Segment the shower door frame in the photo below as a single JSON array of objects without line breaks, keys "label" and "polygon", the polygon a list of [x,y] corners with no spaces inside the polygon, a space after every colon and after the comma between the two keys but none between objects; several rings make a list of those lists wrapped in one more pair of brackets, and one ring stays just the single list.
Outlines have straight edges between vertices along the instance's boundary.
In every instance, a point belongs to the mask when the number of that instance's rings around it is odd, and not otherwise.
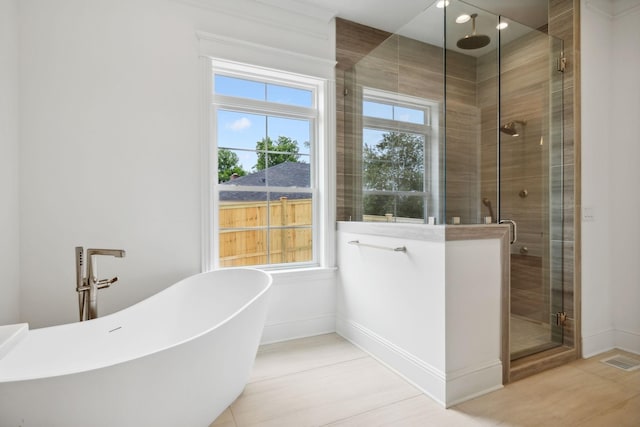
[{"label": "shower door frame", "polygon": [[[514,268],[510,266],[510,283],[504,309],[503,334],[504,334],[503,363],[508,366],[505,370],[505,374],[509,372],[511,364],[514,360],[527,358],[564,345],[564,336],[567,331],[563,323],[554,321],[555,313],[564,313],[565,298],[563,273],[564,267],[562,238],[564,219],[563,122],[563,62],[563,41],[552,36],[539,32],[545,35],[549,43],[548,56],[548,109],[546,113],[546,131],[540,136],[541,158],[541,167],[546,173],[540,176],[542,193],[540,197],[541,205],[537,207],[541,214],[541,242],[536,252],[540,254],[541,262],[538,270],[542,297],[549,299],[541,305],[546,305],[549,311],[538,314],[538,321],[543,325],[548,320],[549,336],[547,341],[532,346],[514,354],[511,336],[512,329]],[[525,230],[530,229],[521,218],[531,215],[531,211],[513,215],[519,209],[507,205],[515,196],[510,199],[505,196],[507,184],[505,182],[505,151],[508,144],[513,144],[512,135],[497,131],[496,212],[498,222],[514,222],[512,230],[512,241],[516,236],[517,223]],[[503,45],[498,31],[498,118],[497,126],[499,130],[506,123],[516,122],[516,126],[521,126],[519,132],[525,135],[527,120],[510,116],[504,107],[503,74],[509,70],[503,70]],[[534,259],[535,256],[527,257],[530,249],[514,240],[510,246],[509,261],[510,265],[515,260],[513,255]],[[526,161],[515,169],[523,174],[509,177],[514,182],[526,175]],[[529,195],[525,186],[519,193],[519,198],[524,201]],[[523,140],[514,142],[521,144],[524,150],[528,149],[525,136],[517,136]],[[559,250],[554,242],[554,238],[560,242]],[[505,384],[509,381],[509,375],[505,375]],[[507,18],[498,16],[500,22]],[[543,146],[546,138],[547,147]],[[525,153],[523,160],[528,159]],[[541,117],[545,117],[544,109]],[[531,137],[527,143],[531,145]]]}]

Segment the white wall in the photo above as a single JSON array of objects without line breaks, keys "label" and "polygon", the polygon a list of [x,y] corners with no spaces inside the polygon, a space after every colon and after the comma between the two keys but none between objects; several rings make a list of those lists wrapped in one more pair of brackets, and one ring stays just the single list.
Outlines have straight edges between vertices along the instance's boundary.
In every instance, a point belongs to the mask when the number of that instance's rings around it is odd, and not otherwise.
[{"label": "white wall", "polygon": [[640,54],[640,0],[615,1],[612,44],[613,58],[611,66],[613,83],[611,166],[611,186],[609,194],[612,222],[616,225],[611,227],[612,244],[611,248],[612,284],[616,346],[640,354],[640,192],[638,188],[640,181],[640,133],[637,129],[640,125]]},{"label": "white wall", "polygon": [[[445,253],[444,228],[439,226],[440,234],[434,241],[421,240],[419,236],[407,236],[393,229],[382,235],[378,234],[368,228],[373,223],[339,223],[337,239],[338,278],[337,332],[386,363],[441,404],[446,405],[446,358]],[[374,248],[356,246],[347,243],[354,240],[384,247],[407,246],[407,253],[386,251]],[[402,225],[392,224],[396,230]]]},{"label": "white wall", "polygon": [[[502,386],[501,339],[501,247],[498,239],[454,241],[445,241],[445,227],[439,226],[362,223],[349,223],[338,224],[338,281],[337,332],[378,358],[444,406],[450,406]],[[386,251],[368,245],[385,248],[406,247],[406,252]],[[347,243],[356,240],[366,245],[359,246]]]},{"label": "white wall", "polygon": [[324,269],[315,271],[300,272],[293,274],[287,272],[273,273],[274,280],[269,301],[269,310],[261,342],[263,344],[328,333],[336,332],[336,271],[331,269]]},{"label": "white wall", "polygon": [[[104,314],[123,308],[156,292],[183,277],[200,271],[201,232],[201,142],[199,135],[201,112],[201,68],[196,31],[205,31],[330,59],[334,57],[333,25],[330,17],[322,22],[255,2],[232,0],[21,0],[20,22],[21,124],[20,184],[21,220],[20,230],[21,318],[36,327],[74,321],[77,315],[73,250],[75,246],[124,248],[127,252],[126,259],[99,258],[100,277],[120,276],[120,281],[99,295],[99,311]],[[292,292],[289,304],[303,307],[311,302]],[[332,277],[327,291],[332,297]]]},{"label": "white wall", "polygon": [[493,390],[502,386],[503,374],[501,356],[502,333],[501,328],[502,317],[501,294],[502,276],[501,241],[497,239],[483,239],[479,240],[447,241],[445,253],[446,263],[446,351],[447,401],[450,405]]},{"label": "white wall", "polygon": [[610,185],[609,169],[610,165],[611,117],[611,97],[613,82],[610,77],[611,51],[611,19],[590,4],[585,4],[581,9],[581,28],[582,60],[581,67],[582,89],[582,175],[581,179],[583,208],[591,209],[594,214],[593,221],[582,221],[582,327],[583,351],[585,358],[613,346],[613,320],[611,286],[610,237],[609,217],[610,207],[608,196]]},{"label": "white wall", "polygon": [[18,15],[18,0],[0,0],[0,237],[0,325],[17,322],[19,318],[19,232],[18,163],[19,154],[18,131]]},{"label": "white wall", "polygon": [[[638,0],[609,2],[598,0],[583,0],[581,10],[582,72],[582,189],[583,211],[582,236],[582,319],[583,356],[587,357],[617,347],[640,353],[640,312],[637,305],[640,300],[640,226],[638,219],[640,196],[637,186],[640,181],[640,135],[633,131],[640,116],[640,83],[636,77],[640,66],[640,4]],[[592,220],[585,217],[584,213],[593,214]]]}]

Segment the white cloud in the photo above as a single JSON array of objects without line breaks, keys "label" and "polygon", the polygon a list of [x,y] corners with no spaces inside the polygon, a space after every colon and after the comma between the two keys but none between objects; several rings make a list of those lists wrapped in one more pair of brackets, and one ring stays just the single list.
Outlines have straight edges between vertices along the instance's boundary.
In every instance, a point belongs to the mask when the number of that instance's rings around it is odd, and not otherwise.
[{"label": "white cloud", "polygon": [[240,131],[244,129],[248,128],[251,126],[251,122],[248,118],[244,117],[241,118],[237,120],[236,120],[232,123],[227,125],[228,128],[234,131]]}]

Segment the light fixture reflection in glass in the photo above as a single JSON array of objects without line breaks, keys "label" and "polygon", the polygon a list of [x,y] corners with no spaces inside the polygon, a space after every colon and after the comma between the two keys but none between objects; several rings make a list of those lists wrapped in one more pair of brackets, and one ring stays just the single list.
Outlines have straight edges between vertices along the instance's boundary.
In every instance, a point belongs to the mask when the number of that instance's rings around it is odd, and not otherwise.
[{"label": "light fixture reflection in glass", "polygon": [[470,15],[466,14],[462,14],[456,18],[456,23],[462,24],[467,22],[471,19]]},{"label": "light fixture reflection in glass", "polygon": [[502,30],[508,27],[509,24],[506,22],[501,22],[495,27],[499,30]]},{"label": "light fixture reflection in glass", "polygon": [[441,0],[437,2],[436,7],[439,8],[443,8],[449,6],[450,3],[449,0]]}]

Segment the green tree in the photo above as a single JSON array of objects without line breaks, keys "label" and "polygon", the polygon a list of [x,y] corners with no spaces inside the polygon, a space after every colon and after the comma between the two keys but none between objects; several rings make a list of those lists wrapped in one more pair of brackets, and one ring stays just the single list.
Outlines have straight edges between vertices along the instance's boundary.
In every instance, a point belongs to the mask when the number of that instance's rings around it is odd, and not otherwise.
[{"label": "green tree", "polygon": [[271,138],[266,137],[256,143],[257,158],[257,164],[253,167],[257,170],[261,170],[286,162],[298,162],[300,155],[297,141],[285,136],[279,136],[275,143]]},{"label": "green tree", "polygon": [[[389,213],[399,217],[422,218],[424,214],[424,200],[422,195],[402,195],[397,192],[424,191],[424,158],[425,145],[424,136],[401,132],[391,132],[383,135],[380,141],[372,145],[365,144],[363,148],[363,188],[365,192],[363,199],[364,213],[370,215],[382,215]],[[367,194],[367,190],[389,192],[389,194]]]},{"label": "green tree", "polygon": [[243,176],[247,174],[247,172],[243,170],[239,163],[239,157],[232,150],[222,148],[218,150],[218,182],[225,182],[231,180],[231,175],[236,174],[239,176]]}]

